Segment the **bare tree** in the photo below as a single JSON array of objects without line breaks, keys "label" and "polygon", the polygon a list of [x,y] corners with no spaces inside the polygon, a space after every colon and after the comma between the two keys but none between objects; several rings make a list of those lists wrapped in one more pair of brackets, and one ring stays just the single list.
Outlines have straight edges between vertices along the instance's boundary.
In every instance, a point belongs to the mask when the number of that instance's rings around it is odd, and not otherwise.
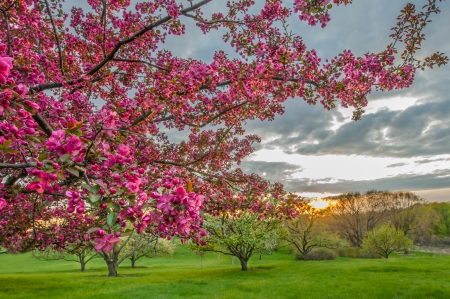
[{"label": "bare tree", "polygon": [[399,192],[385,192],[387,197],[389,198],[388,202],[389,212],[389,220],[393,227],[397,230],[402,231],[405,236],[416,229],[420,226],[419,215],[419,207],[424,203],[424,199],[415,194],[411,192],[397,191]]},{"label": "bare tree", "polygon": [[389,198],[384,191],[369,191],[363,194],[356,192],[344,193],[338,196],[325,198],[328,200],[334,201],[335,203],[330,210],[332,215],[335,220],[335,229],[341,236],[349,241],[352,246],[361,247],[366,232],[372,230],[384,220],[387,219],[389,207],[388,202]]},{"label": "bare tree", "polygon": [[286,239],[289,243],[293,245],[302,255],[304,260],[308,260],[308,254],[316,247],[320,245],[317,236],[318,232],[315,225],[320,215],[320,211],[306,203],[302,208],[302,212],[296,219],[284,222],[286,228],[288,232]]}]

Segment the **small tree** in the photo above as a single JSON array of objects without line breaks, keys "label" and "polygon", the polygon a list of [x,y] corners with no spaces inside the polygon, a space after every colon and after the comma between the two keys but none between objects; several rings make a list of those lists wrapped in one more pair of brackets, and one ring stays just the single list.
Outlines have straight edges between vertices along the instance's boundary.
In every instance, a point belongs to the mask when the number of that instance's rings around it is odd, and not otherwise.
[{"label": "small tree", "polygon": [[227,255],[236,256],[240,261],[242,271],[248,271],[247,265],[248,261],[252,255],[265,249],[267,242],[267,238],[273,238],[273,232],[277,231],[281,224],[280,220],[272,217],[261,219],[259,214],[248,211],[242,211],[237,215],[225,213],[217,217],[207,216],[204,223],[204,227],[208,232],[207,242],[216,245],[216,247],[208,247],[204,250],[211,251],[220,252]]},{"label": "small tree", "polygon": [[86,246],[82,246],[72,245],[60,251],[55,250],[48,246],[45,250],[41,250],[35,249],[32,253],[33,257],[39,260],[45,261],[58,260],[73,261],[79,263],[81,272],[84,272],[86,268],[86,264],[90,261],[95,258],[100,258],[100,256],[92,247]]},{"label": "small tree", "polygon": [[389,224],[385,224],[367,233],[363,241],[363,249],[369,252],[374,252],[387,259],[391,253],[397,250],[403,250],[408,247],[412,245],[412,241],[404,235],[403,231],[397,229]]},{"label": "small tree", "polygon": [[291,244],[293,248],[299,252],[303,260],[308,260],[308,255],[314,248],[323,247],[331,249],[335,249],[341,246],[344,241],[327,233],[322,226],[318,225],[318,221],[324,212],[315,208],[307,202],[301,207],[301,214],[296,218],[292,220],[283,222],[288,233],[286,237],[286,241]]},{"label": "small tree", "polygon": [[168,240],[159,238],[155,235],[147,233],[143,233],[141,234],[134,234],[124,248],[122,255],[126,255],[131,262],[131,268],[135,268],[135,262],[143,257],[151,258],[166,256],[172,256],[174,252],[175,245]]}]

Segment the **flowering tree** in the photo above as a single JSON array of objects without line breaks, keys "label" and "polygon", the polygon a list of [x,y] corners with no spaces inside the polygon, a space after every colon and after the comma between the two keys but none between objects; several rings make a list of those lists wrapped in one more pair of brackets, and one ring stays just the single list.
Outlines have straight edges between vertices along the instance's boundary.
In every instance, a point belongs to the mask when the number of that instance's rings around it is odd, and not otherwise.
[{"label": "flowering tree", "polygon": [[265,198],[256,203],[250,208],[232,211],[226,211],[214,216],[206,215],[203,227],[207,230],[208,234],[206,238],[208,245],[195,249],[197,251],[213,251],[236,257],[239,259],[242,271],[248,271],[248,260],[256,253],[260,253],[273,250],[275,246],[272,247],[273,241],[281,238],[285,235],[282,229],[282,220],[297,216],[302,204],[301,198],[295,195],[291,194],[282,200],[275,198]]},{"label": "flowering tree", "polygon": [[[91,233],[101,251],[113,250],[117,234],[131,221],[139,232],[146,230],[161,236],[202,237],[200,210],[215,211],[250,205],[248,196],[241,196],[242,202],[229,202],[235,195],[233,189],[242,194],[281,194],[281,187],[272,188],[257,175],[247,175],[231,167],[252,152],[252,144],[261,140],[256,135],[244,135],[243,125],[250,119],[271,120],[283,111],[282,102],[296,96],[312,104],[320,102],[327,110],[339,105],[355,108],[354,119],[359,119],[371,91],[405,88],[411,85],[416,69],[444,65],[448,59],[439,52],[419,62],[414,55],[425,37],[421,33],[432,15],[440,12],[434,0],[429,0],[423,10],[416,11],[414,4],[407,4],[393,30],[393,42],[383,51],[358,57],[348,50],[323,63],[315,51],[307,48],[301,37],[285,30],[290,16],[295,15],[312,26],[319,24],[324,28],[330,20],[329,11],[333,5],[348,5],[352,0],[325,0],[265,1],[237,0],[226,3],[226,10],[209,14],[204,10],[222,1],[204,0],[193,1],[159,0],[130,4],[130,0],[88,0],[90,10],[74,7],[69,12],[62,9],[61,0],[5,0],[0,3],[2,33],[0,40],[0,167],[1,174],[0,213],[1,246],[16,250],[49,245],[57,240],[46,225],[36,225],[69,214],[93,220],[92,226],[101,228],[106,234]],[[210,58],[211,62],[175,57],[164,45],[167,37],[189,34],[184,22],[192,19],[204,34],[213,34],[219,29],[225,30],[223,41],[236,49],[237,57],[231,58],[219,48]],[[190,130],[187,140],[177,143],[169,141],[166,130]],[[395,62],[397,47],[401,42],[405,47],[399,62]],[[68,227],[57,235],[73,234],[77,227]]]}]

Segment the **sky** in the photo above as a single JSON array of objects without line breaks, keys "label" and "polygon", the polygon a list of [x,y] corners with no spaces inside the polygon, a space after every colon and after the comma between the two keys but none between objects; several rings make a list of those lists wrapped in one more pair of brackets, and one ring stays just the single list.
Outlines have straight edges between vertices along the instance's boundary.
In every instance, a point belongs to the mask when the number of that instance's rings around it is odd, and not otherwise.
[{"label": "sky", "polygon": [[[271,181],[277,180],[283,183],[287,190],[307,196],[320,197],[348,191],[385,190],[411,190],[430,201],[450,201],[450,86],[448,82],[450,75],[450,66],[445,66],[441,68],[417,72],[414,84],[408,89],[389,92],[380,92],[369,96],[369,104],[362,119],[356,122],[351,120],[351,110],[340,108],[330,112],[318,106],[310,106],[298,99],[286,101],[286,112],[271,123],[250,123],[246,132],[258,133],[264,139],[257,151],[242,164],[246,172],[258,172]],[[315,48],[322,57],[329,58],[346,49],[351,49],[358,54],[380,51],[390,42],[390,28],[394,26],[397,13],[408,1],[369,1],[359,0],[350,6],[331,10],[331,21],[326,29],[298,26],[300,34],[310,48]],[[423,55],[438,51],[450,54],[450,42],[445,31],[450,27],[450,3],[444,1],[441,5],[441,14],[435,17],[425,32],[427,40],[423,46]],[[419,8],[424,1],[414,1]]]},{"label": "sky", "polygon": [[[249,121],[245,128],[247,133],[260,135],[262,143],[255,146],[255,152],[239,166],[247,173],[256,173],[273,182],[282,182],[288,191],[311,197],[322,197],[349,191],[386,190],[400,190],[413,191],[430,201],[450,201],[450,65],[439,68],[417,72],[414,84],[408,89],[385,92],[377,92],[369,96],[369,104],[361,120],[356,122],[351,120],[352,110],[341,108],[328,111],[319,105],[311,106],[299,98],[290,99],[285,104],[285,113],[276,117],[274,121]],[[354,0],[352,5],[330,9],[331,21],[326,28],[311,27],[295,18],[291,20],[290,29],[302,37],[309,49],[315,49],[323,59],[332,58],[346,49],[350,49],[357,55],[380,52],[393,40],[389,38],[399,12],[407,2],[415,3],[419,9],[427,0],[406,1],[402,0]],[[231,56],[235,55],[233,50],[223,44],[220,33],[204,35],[194,25],[191,19],[182,19],[187,25],[187,36],[169,38],[162,47],[171,50],[173,54],[185,58],[201,59],[208,62],[216,50],[224,50]],[[450,40],[446,32],[450,26],[450,1],[440,3],[441,14],[433,17],[433,21],[425,30],[426,40],[418,57],[422,58],[436,51],[450,55]],[[209,4],[205,11],[220,11],[223,0]],[[73,5],[76,0],[68,0],[66,4]],[[264,0],[256,0],[257,4],[264,4]]]}]

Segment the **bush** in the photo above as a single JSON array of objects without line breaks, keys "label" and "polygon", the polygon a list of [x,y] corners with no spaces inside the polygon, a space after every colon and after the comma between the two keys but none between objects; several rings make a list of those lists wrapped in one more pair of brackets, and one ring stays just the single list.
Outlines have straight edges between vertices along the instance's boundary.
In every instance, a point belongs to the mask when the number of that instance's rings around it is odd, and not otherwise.
[{"label": "bush", "polygon": [[344,247],[338,249],[338,253],[339,257],[356,258],[360,257],[360,248],[356,247]]},{"label": "bush", "polygon": [[[307,259],[306,260],[314,260],[318,261],[323,260],[333,260],[337,258],[338,257],[337,253],[333,250],[325,248],[319,248],[313,250],[307,255]],[[304,257],[301,253],[297,252],[294,257],[298,260],[305,260]]]},{"label": "bush", "polygon": [[380,255],[385,258],[388,258],[391,253],[398,250],[406,250],[412,245],[412,241],[405,236],[402,231],[398,230],[390,225],[386,224],[379,227],[373,230],[368,232],[365,237],[363,243],[363,248],[367,253],[371,254],[376,253]]}]

